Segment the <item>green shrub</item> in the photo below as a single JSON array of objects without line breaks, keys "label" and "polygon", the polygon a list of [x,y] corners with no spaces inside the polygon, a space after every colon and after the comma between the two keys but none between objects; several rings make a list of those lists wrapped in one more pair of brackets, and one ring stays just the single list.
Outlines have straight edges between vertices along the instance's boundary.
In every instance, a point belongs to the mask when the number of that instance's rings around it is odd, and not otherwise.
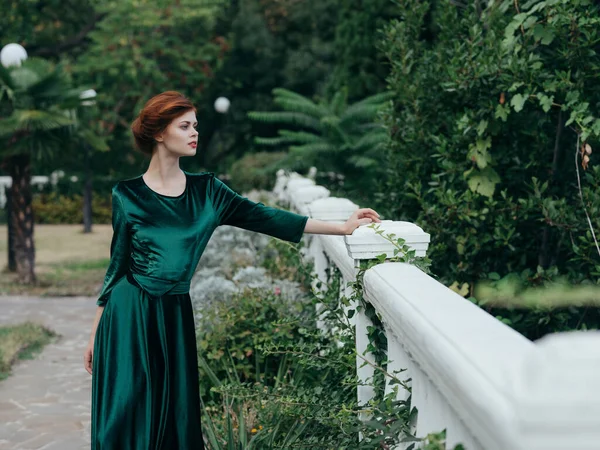
[{"label": "green shrub", "polygon": [[279,239],[272,239],[267,246],[262,249],[260,253],[261,259],[261,266],[265,268],[270,277],[277,279],[283,279],[298,282],[308,293],[311,288],[310,283],[313,276],[313,264],[303,260],[303,256],[300,250],[304,247],[304,241],[294,245]]},{"label": "green shrub", "polygon": [[[539,285],[546,278],[566,277],[570,283],[598,282],[600,260],[583,207],[588,209],[594,229],[600,231],[600,170],[596,167],[586,169],[574,156],[588,145],[598,147],[600,132],[600,95],[596,81],[600,63],[595,51],[600,34],[600,9],[591,1],[522,2],[505,1],[489,3],[489,8],[477,9],[478,2],[463,5],[444,1],[400,3],[403,20],[394,21],[387,27],[383,45],[392,69],[388,81],[395,100],[385,120],[392,140],[387,150],[387,173],[373,194],[377,209],[394,219],[415,221],[433,236],[429,254],[433,262],[432,271],[447,285],[466,283],[465,296],[472,296],[475,284],[492,276],[529,273],[523,280],[531,286]],[[562,313],[546,327],[520,328],[532,339],[570,323],[579,328],[598,327],[598,314],[587,314],[583,307]],[[534,311],[530,323],[545,322],[546,311]],[[499,313],[514,324],[519,313],[507,309]],[[583,203],[578,193],[576,165],[582,175]]]},{"label": "green shrub", "polygon": [[[353,329],[342,312],[343,299],[339,299],[340,277],[336,271],[318,297],[308,296],[306,301],[290,306],[281,301],[275,293],[249,289],[229,304],[217,302],[214,312],[208,312],[197,324],[202,397],[206,401],[203,422],[206,435],[214,449],[264,449],[287,448],[310,449],[356,449],[359,431],[364,436],[361,448],[374,450],[397,442],[399,434],[406,431],[409,420],[409,403],[394,401],[395,393],[376,399],[369,407],[374,419],[362,422],[359,418],[356,391],[359,384],[356,374],[356,358]],[[288,271],[278,266],[275,275],[286,274],[293,279],[303,281],[309,268],[300,257],[299,247],[274,245],[266,255],[274,260],[264,264],[272,270],[277,266],[292,264]],[[340,332],[333,336],[316,329],[316,303],[322,304],[329,313],[323,317],[331,327],[337,327]],[[281,251],[281,255],[273,256],[272,250]]]},{"label": "green shrub", "polygon": [[[202,319],[198,325],[198,349],[219,380],[226,380],[232,376],[231,370],[235,370],[235,378],[243,382],[257,382],[272,384],[281,363],[281,357],[269,357],[257,350],[267,343],[276,343],[300,340],[299,330],[310,325],[310,312],[307,304],[298,303],[292,306],[282,301],[276,293],[263,290],[246,288],[242,293],[235,295],[232,301],[219,304],[203,313]],[[203,395],[209,395],[214,382],[201,366],[201,391]],[[294,317],[294,321],[284,322],[285,317]]]},{"label": "green shrub", "polygon": [[[41,224],[79,224],[83,223],[83,196],[76,194],[69,196],[60,195],[55,193],[47,194],[34,194],[32,204],[34,212],[35,222]],[[92,217],[93,223],[100,224],[110,224],[112,215],[110,195],[99,196],[95,194],[92,199]]]},{"label": "green shrub", "polygon": [[272,190],[276,177],[276,168],[273,167],[277,162],[282,160],[285,156],[285,152],[259,152],[247,154],[232,164],[229,170],[232,187],[239,192],[247,192],[253,189],[266,190]]}]

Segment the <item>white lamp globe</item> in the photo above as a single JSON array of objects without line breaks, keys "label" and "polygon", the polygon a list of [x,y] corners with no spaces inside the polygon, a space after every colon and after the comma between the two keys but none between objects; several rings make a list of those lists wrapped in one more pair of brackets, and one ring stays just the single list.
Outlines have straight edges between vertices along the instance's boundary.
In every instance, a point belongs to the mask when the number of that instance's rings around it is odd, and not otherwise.
[{"label": "white lamp globe", "polygon": [[89,89],[82,92],[81,92],[79,97],[83,100],[81,103],[84,106],[91,106],[95,104],[95,100],[92,100],[96,97],[97,93],[94,89]]},{"label": "white lamp globe", "polygon": [[218,97],[215,102],[214,107],[216,111],[223,114],[225,113],[229,110],[230,104],[230,100],[225,97]]},{"label": "white lamp globe", "polygon": [[15,43],[5,45],[0,52],[0,63],[6,68],[13,66],[21,66],[22,61],[26,60],[28,56],[25,48],[20,45]]}]

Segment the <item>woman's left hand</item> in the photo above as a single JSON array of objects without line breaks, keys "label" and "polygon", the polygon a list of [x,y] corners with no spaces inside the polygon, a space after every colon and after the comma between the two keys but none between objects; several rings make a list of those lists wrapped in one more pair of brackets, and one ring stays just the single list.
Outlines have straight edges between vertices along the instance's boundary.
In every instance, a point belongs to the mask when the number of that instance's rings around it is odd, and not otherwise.
[{"label": "woman's left hand", "polygon": [[378,213],[372,209],[368,208],[362,208],[355,211],[343,225],[344,234],[349,235],[353,233],[353,231],[361,225],[372,223],[381,223]]}]

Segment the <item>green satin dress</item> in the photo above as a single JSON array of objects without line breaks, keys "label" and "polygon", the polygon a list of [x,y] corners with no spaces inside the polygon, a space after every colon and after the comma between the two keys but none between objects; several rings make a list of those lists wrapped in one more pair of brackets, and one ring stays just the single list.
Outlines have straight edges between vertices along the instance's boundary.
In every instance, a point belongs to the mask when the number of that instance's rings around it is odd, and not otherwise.
[{"label": "green satin dress", "polygon": [[190,281],[210,237],[218,225],[231,225],[297,243],[301,239],[308,217],[253,202],[233,191],[210,172],[194,173],[185,172],[187,181],[185,191],[176,197],[159,194],[146,185],[141,176],[119,182],[112,188],[113,234],[110,263],[97,304],[105,307],[96,331],[93,358],[91,442],[92,450],[192,450],[204,448],[201,427],[196,344],[193,312],[189,294]]}]

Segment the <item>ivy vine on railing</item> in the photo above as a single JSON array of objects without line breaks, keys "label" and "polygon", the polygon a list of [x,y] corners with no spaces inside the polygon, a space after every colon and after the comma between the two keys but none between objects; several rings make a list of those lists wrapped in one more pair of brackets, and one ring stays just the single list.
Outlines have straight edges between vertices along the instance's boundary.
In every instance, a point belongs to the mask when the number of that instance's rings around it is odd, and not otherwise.
[{"label": "ivy vine on railing", "polygon": [[[374,356],[375,365],[357,351],[356,356],[375,369],[371,384],[375,391],[375,399],[370,406],[380,405],[380,399],[390,405],[396,400],[399,387],[411,393],[411,387],[404,381],[398,378],[399,372],[390,373],[387,369],[388,361],[387,338],[381,318],[373,306],[364,300],[364,275],[369,269],[386,262],[399,262],[414,265],[427,274],[432,261],[427,257],[416,257],[416,251],[406,244],[406,240],[396,236],[394,232],[386,234],[379,224],[372,224],[367,227],[373,229],[375,233],[392,244],[394,248],[393,255],[381,254],[372,260],[364,260],[360,262],[360,266],[355,280],[347,283],[352,290],[350,299],[342,300],[346,305],[356,305],[356,310],[348,310],[348,318],[352,317],[361,310],[373,325],[367,328],[369,343],[366,350]],[[403,417],[404,421],[400,442],[421,442],[421,447],[430,450],[446,450],[445,431],[428,435],[423,439],[416,438],[413,431],[418,412],[416,408],[411,406],[411,396],[403,405],[406,413]],[[380,410],[373,408],[369,411],[373,414],[376,423],[381,422]],[[389,377],[389,383],[393,387],[389,393],[385,394],[385,377]],[[463,450],[463,445],[456,445],[453,450]],[[413,449],[415,444],[408,446],[408,450]]]}]

